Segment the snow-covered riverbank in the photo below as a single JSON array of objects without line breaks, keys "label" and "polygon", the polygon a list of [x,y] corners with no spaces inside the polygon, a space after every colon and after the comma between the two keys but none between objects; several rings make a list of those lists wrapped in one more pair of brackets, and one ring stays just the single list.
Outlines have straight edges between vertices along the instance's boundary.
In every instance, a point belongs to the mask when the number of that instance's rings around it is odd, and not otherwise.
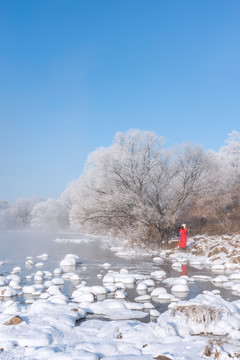
[{"label": "snow-covered riverbank", "polygon": [[[152,262],[157,265],[157,270],[143,274],[129,271],[123,268],[118,271],[113,270],[111,264],[105,263],[99,268],[104,269],[104,273],[99,271],[98,278],[102,280],[102,285],[90,285],[79,277],[75,269],[77,265],[84,267],[77,255],[69,254],[59,261],[59,266],[52,272],[45,270],[48,259],[47,254],[42,254],[38,260],[43,264],[35,269],[34,259],[26,259],[26,266],[33,266],[29,285],[23,285],[22,270],[17,266],[0,278],[0,292],[2,299],[0,306],[0,358],[5,359],[64,359],[103,360],[184,359],[239,359],[240,349],[240,265],[236,260],[234,250],[238,252],[239,236],[230,241],[226,238],[228,244],[226,256],[225,251],[219,252],[218,257],[206,257],[198,249],[199,254],[194,253],[199,243],[208,255],[211,248],[216,248],[216,240],[224,246],[223,241],[206,238],[198,239],[195,245],[192,241],[187,252],[171,250],[152,253]],[[191,284],[197,282],[211,283],[214,287],[212,291],[204,291],[193,299],[186,301],[185,296]],[[170,260],[173,268],[178,269],[182,276],[169,278],[161,266],[166,259]],[[190,277],[182,272],[185,264],[190,264],[200,270],[198,275]],[[221,297],[221,290],[225,288],[235,293],[239,299],[231,302]],[[168,310],[160,315],[152,300],[169,303]],[[70,296],[63,295],[62,288],[65,281],[71,281],[74,289]],[[132,302],[128,301],[127,292],[128,287],[135,287],[139,295]],[[203,276],[200,271],[206,266],[211,267],[215,276]],[[25,303],[20,303],[15,296],[25,295]],[[150,320],[147,324],[139,321],[150,315]],[[116,249],[123,257],[125,250]],[[125,251],[126,256],[131,254]]]}]

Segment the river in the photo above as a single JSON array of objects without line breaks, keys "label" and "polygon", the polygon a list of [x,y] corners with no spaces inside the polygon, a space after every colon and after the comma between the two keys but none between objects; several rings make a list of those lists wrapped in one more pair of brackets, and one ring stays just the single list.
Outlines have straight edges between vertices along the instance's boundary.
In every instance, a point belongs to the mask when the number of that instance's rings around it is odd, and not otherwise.
[{"label": "river", "polygon": [[[172,268],[170,261],[165,260],[163,264],[159,265],[152,261],[152,256],[146,257],[119,257],[108,247],[108,243],[105,238],[96,237],[88,235],[69,233],[24,232],[18,231],[1,231],[0,236],[1,251],[0,260],[1,263],[0,270],[1,275],[6,276],[10,274],[14,268],[18,266],[22,268],[20,275],[22,280],[21,286],[32,284],[33,281],[26,280],[26,276],[35,274],[38,271],[48,271],[53,272],[54,269],[59,267],[60,261],[64,258],[66,254],[77,254],[82,261],[74,270],[88,286],[97,285],[102,285],[102,277],[109,271],[101,265],[109,262],[111,265],[110,270],[116,271],[125,268],[131,273],[137,273],[150,277],[151,272],[161,269],[166,271],[168,277],[178,277],[182,275],[186,275],[190,276],[201,274],[213,277],[216,276],[210,269],[204,268],[200,270],[185,264],[180,271]],[[194,297],[205,290],[211,290],[217,287],[210,281],[195,281],[189,283],[189,291],[184,298],[186,300]],[[136,290],[136,286],[127,286],[125,291],[127,292],[127,300],[132,301],[139,295]],[[65,280],[65,284],[61,292],[70,297],[75,285],[69,280]],[[220,287],[222,297],[229,301],[239,299],[231,291]],[[158,311],[162,312],[167,309],[169,302],[155,302],[151,301]],[[32,257],[34,265],[26,268],[25,264],[27,257]],[[158,281],[155,281],[155,287],[163,286],[170,292],[170,288]],[[16,299],[22,303],[26,300],[24,296],[20,296]],[[48,254],[48,258],[43,260],[40,256],[44,253]],[[35,267],[39,262],[44,264],[40,267]],[[144,321],[150,320],[145,317]]]}]

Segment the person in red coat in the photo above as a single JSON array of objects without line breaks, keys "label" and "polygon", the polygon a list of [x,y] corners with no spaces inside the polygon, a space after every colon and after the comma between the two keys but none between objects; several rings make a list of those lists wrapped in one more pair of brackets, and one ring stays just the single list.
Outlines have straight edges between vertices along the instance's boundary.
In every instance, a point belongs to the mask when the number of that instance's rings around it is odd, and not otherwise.
[{"label": "person in red coat", "polygon": [[178,246],[181,248],[186,248],[187,244],[187,228],[186,224],[182,224],[180,228],[178,243]]}]

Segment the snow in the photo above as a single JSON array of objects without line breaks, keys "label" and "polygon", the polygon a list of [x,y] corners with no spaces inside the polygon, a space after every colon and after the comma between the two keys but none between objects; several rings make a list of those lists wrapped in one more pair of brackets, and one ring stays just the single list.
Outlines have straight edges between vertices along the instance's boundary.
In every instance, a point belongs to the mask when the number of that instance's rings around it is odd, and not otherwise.
[{"label": "snow", "polygon": [[152,277],[157,280],[161,280],[166,277],[166,272],[163,270],[159,270],[151,272],[150,276],[151,274],[151,278]]},{"label": "snow", "polygon": [[233,273],[229,276],[230,281],[231,280],[235,280],[240,281],[240,272],[235,272]]},{"label": "snow", "polygon": [[174,285],[171,289],[171,290],[173,293],[180,292],[182,293],[187,292],[189,291],[189,287],[185,284],[178,284]]},{"label": "snow", "polygon": [[103,278],[103,283],[114,283],[121,282],[124,284],[133,284],[135,283],[137,279],[132,275],[127,274],[118,272],[108,272]]},{"label": "snow", "polygon": [[158,297],[159,295],[166,294],[167,292],[167,290],[166,289],[162,287],[157,287],[159,288],[156,288],[152,291],[150,295],[152,296],[150,297]]},{"label": "snow", "polygon": [[[231,259],[224,256],[216,260],[192,255],[191,252],[170,254],[166,251],[154,255],[153,268],[144,270],[144,274],[123,268],[117,271],[110,265],[101,267],[101,276],[96,276],[96,285],[88,285],[88,276],[84,282],[76,271],[76,266],[82,262],[77,255],[67,254],[60,262],[60,267],[50,272],[44,268],[50,258],[43,254],[38,256],[44,261],[43,269],[28,275],[28,286],[26,283],[24,271],[13,271],[8,275],[0,276],[0,339],[1,359],[32,360],[58,359],[107,360],[151,360],[161,355],[170,359],[183,360],[198,360],[206,358],[203,354],[209,344],[219,351],[219,360],[234,359],[234,353],[239,353],[240,328],[240,299],[231,302],[223,299],[218,288],[211,291],[202,289],[202,293],[189,300],[181,299],[182,293],[189,291],[191,287],[201,283],[203,287],[208,284],[212,286],[225,287],[234,292],[240,297],[240,272],[236,264],[231,263]],[[178,265],[173,271],[177,271],[186,263],[194,266],[209,267],[215,273],[212,277],[199,273],[190,277],[186,276],[169,277],[166,271],[160,268],[166,259]],[[4,325],[17,314],[23,320],[19,325]],[[139,295],[131,302],[127,300],[129,288],[139,291]],[[154,305],[165,301],[169,309],[161,313]],[[69,297],[63,293],[63,287],[68,282],[73,289]],[[20,303],[19,296],[22,292],[26,303]],[[213,337],[221,336],[221,347]],[[224,272],[216,275],[215,271]],[[168,292],[174,293],[175,297]]]},{"label": "snow", "polygon": [[143,282],[140,282],[137,286],[136,290],[139,291],[146,291],[148,288],[147,284]]},{"label": "snow", "polygon": [[60,267],[63,268],[69,268],[73,267],[73,268],[79,263],[81,263],[81,261],[79,257],[77,255],[73,254],[67,254],[64,259],[60,262]]},{"label": "snow", "polygon": [[9,284],[9,280],[6,278],[2,276],[0,276],[0,286],[8,285]]},{"label": "snow", "polygon": [[219,283],[223,283],[228,281],[228,277],[224,275],[220,275],[212,279],[212,282]]}]

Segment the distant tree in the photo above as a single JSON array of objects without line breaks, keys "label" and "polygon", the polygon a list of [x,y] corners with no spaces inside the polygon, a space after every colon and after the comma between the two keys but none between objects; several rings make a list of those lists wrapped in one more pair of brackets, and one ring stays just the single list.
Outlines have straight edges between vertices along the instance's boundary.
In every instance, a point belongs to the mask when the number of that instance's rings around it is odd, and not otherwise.
[{"label": "distant tree", "polygon": [[211,167],[202,149],[185,145],[171,152],[163,149],[163,140],[151,132],[136,130],[130,130],[126,134],[118,133],[112,146],[108,148],[101,148],[90,155],[87,164],[85,171],[78,181],[73,184],[70,191],[72,204],[70,211],[70,221],[73,226],[88,224],[95,229],[103,229],[119,235],[124,235],[136,242],[146,243],[153,242],[158,243],[167,242],[168,237],[175,225],[179,211],[184,207],[194,194],[204,190],[212,182]]},{"label": "distant tree", "polygon": [[31,212],[36,203],[40,200],[35,196],[31,198],[21,198],[13,202],[7,203],[9,202],[1,202],[0,211],[0,228],[5,229],[22,229],[26,228],[30,225],[31,217]]},{"label": "distant tree", "polygon": [[240,182],[240,133],[236,131],[232,131],[228,136],[228,138],[226,141],[227,145],[223,146],[220,150],[220,152],[228,163],[229,164],[230,164],[233,170],[234,176],[234,180]]},{"label": "distant tree", "polygon": [[240,137],[238,133],[234,131],[230,134],[225,146],[220,149],[219,153],[211,151],[207,152],[214,176],[214,187],[211,187],[209,192],[204,195],[201,193],[195,196],[190,208],[186,210],[185,214],[188,220],[188,222],[193,232],[198,233],[218,234],[239,232],[240,228],[240,201],[239,160],[240,151],[239,142]]},{"label": "distant tree", "polygon": [[60,199],[49,198],[43,201],[38,202],[34,207],[31,212],[31,227],[37,229],[54,229],[52,230],[60,229],[64,229],[68,227],[69,223],[68,217],[69,213],[68,208],[68,204],[62,196]]}]

